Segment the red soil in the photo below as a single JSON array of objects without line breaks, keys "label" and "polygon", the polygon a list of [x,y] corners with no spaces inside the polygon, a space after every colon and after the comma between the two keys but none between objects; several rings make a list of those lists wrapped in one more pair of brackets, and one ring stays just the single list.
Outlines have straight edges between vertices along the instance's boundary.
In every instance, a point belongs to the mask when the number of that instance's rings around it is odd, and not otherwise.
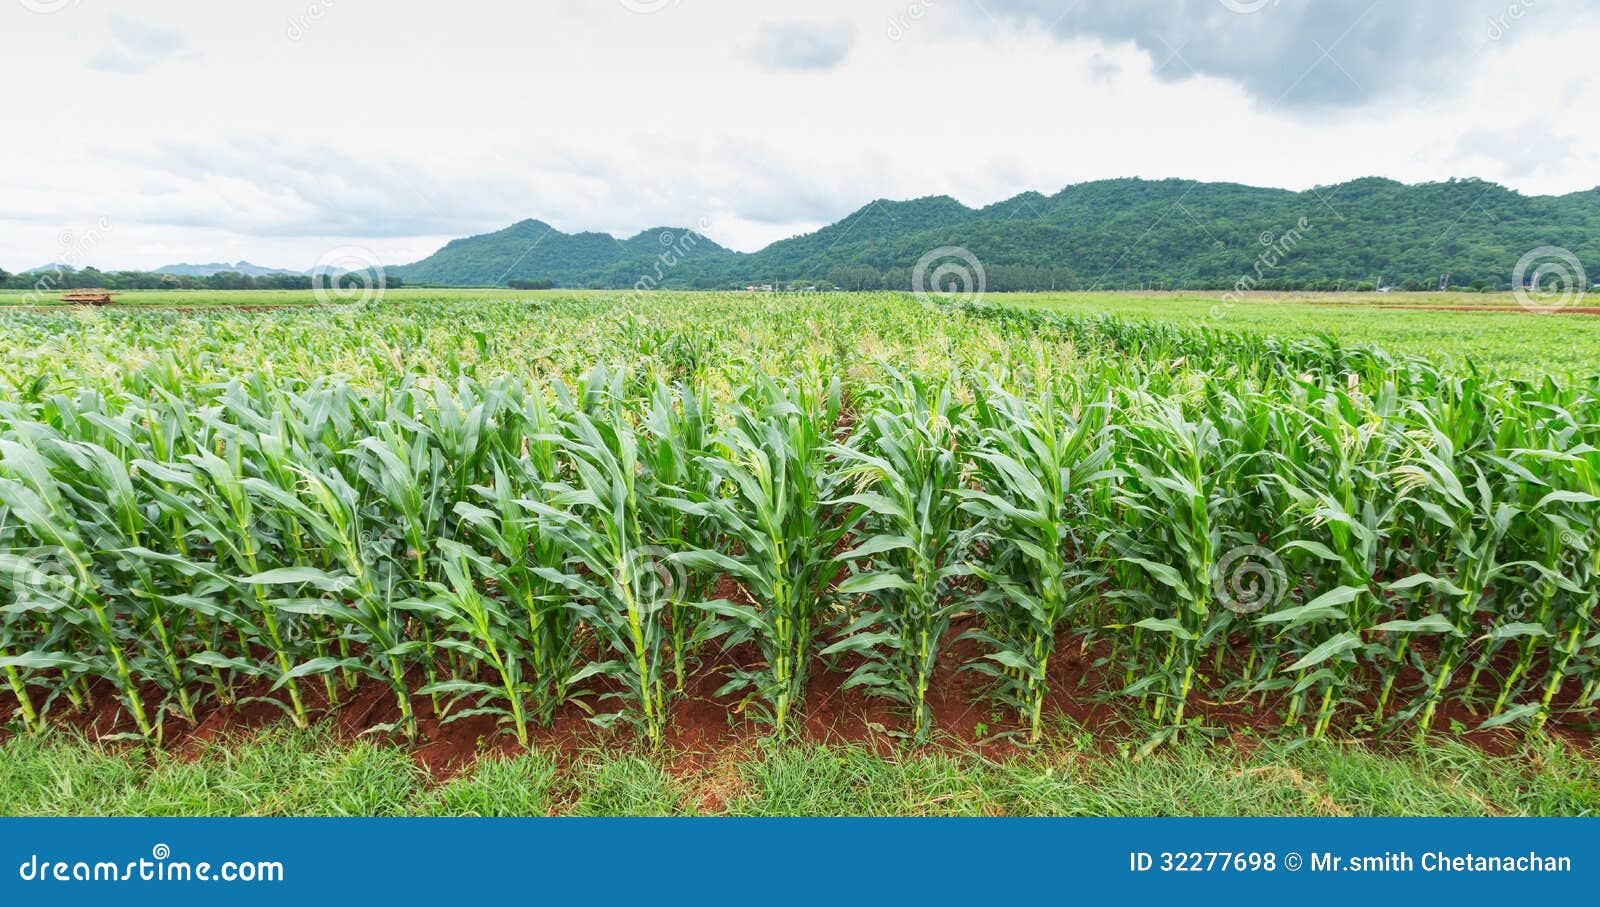
[{"label": "red soil", "polygon": [[[757,666],[761,657],[753,644],[711,653],[686,681],[684,694],[674,705],[664,749],[670,756],[669,771],[679,778],[696,779],[704,808],[714,810],[738,792],[735,764],[767,734],[767,728],[742,709],[738,694],[718,696],[731,668]],[[945,641],[944,655],[928,699],[937,729],[932,746],[953,752],[1000,759],[1026,752],[1025,732],[1015,715],[994,706],[985,698],[983,676],[951,668],[977,655],[972,640],[957,640],[972,618],[959,618]],[[894,705],[842,685],[857,662],[847,657],[830,665],[819,657],[811,667],[806,708],[798,732],[801,738],[816,743],[857,745],[887,756],[903,745],[906,721]],[[1112,696],[1120,680],[1094,665],[1106,655],[1104,644],[1088,647],[1078,639],[1063,640],[1050,664],[1047,716],[1068,716],[1109,752],[1130,736]],[[450,722],[440,722],[427,697],[411,698],[418,718],[418,738],[409,744],[413,760],[436,778],[447,778],[486,755],[516,753],[515,737],[499,729],[493,716],[477,716]],[[284,710],[253,697],[267,695],[266,685],[241,690],[236,704],[209,704],[194,725],[172,716],[164,724],[165,746],[180,758],[193,758],[209,743],[285,720]],[[315,718],[329,722],[341,737],[352,740],[400,717],[395,697],[386,685],[366,678],[336,707],[329,710],[321,684],[303,684],[302,693]],[[1282,700],[1218,703],[1201,688],[1191,697],[1187,714],[1243,743],[1256,732],[1272,733],[1281,726]],[[588,749],[631,745],[632,731],[595,727],[582,707],[571,702],[559,710],[550,728],[531,728],[532,746],[571,758]],[[131,732],[134,726],[110,684],[96,683],[91,706],[76,715],[56,712],[52,719],[98,739]],[[1493,753],[1513,752],[1522,738],[1519,731],[1500,729],[1467,732],[1459,738]],[[1484,720],[1453,699],[1441,704],[1435,726],[1443,731],[1455,726],[1475,728]],[[1594,731],[1551,721],[1551,730],[1583,746],[1594,743]],[[1342,709],[1335,733],[1348,732],[1352,717],[1349,705]],[[15,703],[9,694],[0,694],[0,715],[12,713]],[[1400,689],[1416,688],[1415,671],[1401,679]],[[1241,645],[1229,657],[1243,656]],[[153,691],[146,707],[156,706]],[[425,681],[412,677],[413,689]]]}]

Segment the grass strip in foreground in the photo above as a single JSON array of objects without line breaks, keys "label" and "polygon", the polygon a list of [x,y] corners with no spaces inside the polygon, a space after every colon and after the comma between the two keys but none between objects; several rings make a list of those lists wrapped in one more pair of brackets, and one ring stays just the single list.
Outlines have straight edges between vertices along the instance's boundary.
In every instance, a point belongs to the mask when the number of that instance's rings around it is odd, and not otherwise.
[{"label": "grass strip in foreground", "polygon": [[767,742],[711,753],[662,753],[591,749],[572,759],[544,751],[488,757],[447,779],[418,766],[409,750],[370,739],[346,741],[325,726],[304,730],[275,726],[254,734],[209,742],[188,753],[95,744],[66,731],[0,742],[0,816],[649,816],[672,815],[807,816],[1581,816],[1600,810],[1600,760],[1570,743],[1537,737],[1513,752],[1494,754],[1445,738],[1384,748],[1338,741],[1284,742],[1233,737],[1228,742],[1177,741],[1142,759],[1111,751],[1085,734],[1059,729],[1044,746],[1002,761],[927,748],[878,755],[861,748]]}]

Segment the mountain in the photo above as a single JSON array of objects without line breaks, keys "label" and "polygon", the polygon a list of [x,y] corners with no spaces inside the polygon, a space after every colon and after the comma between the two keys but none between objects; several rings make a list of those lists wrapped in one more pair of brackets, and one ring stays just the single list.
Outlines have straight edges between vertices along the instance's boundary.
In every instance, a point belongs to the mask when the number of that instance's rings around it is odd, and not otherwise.
[{"label": "mountain", "polygon": [[252,277],[279,275],[304,275],[306,272],[270,268],[254,265],[246,261],[241,261],[231,265],[226,263],[192,264],[185,263],[165,266],[155,269],[154,273],[180,276],[207,277],[223,272],[233,272]]},{"label": "mountain", "polygon": [[645,275],[672,270],[664,261],[683,262],[706,256],[731,256],[735,253],[688,229],[667,227],[646,230],[625,241],[596,231],[568,235],[538,220],[525,220],[498,232],[452,241],[437,253],[414,264],[385,270],[403,277],[407,283],[504,286],[510,280],[550,280],[561,286],[632,286]]},{"label": "mountain", "polygon": [[632,287],[640,282],[665,287],[730,287],[750,283],[825,282],[852,289],[909,289],[916,262],[937,247],[962,246],[983,263],[989,289],[1078,289],[1141,286],[1216,288],[1236,286],[1243,277],[1264,288],[1317,288],[1360,283],[1434,288],[1447,273],[1452,284],[1509,288],[1516,263],[1529,251],[1550,245],[1572,251],[1591,275],[1600,280],[1600,188],[1561,196],[1528,196],[1477,178],[1411,185],[1377,177],[1299,191],[1183,180],[1116,179],[1076,184],[1050,196],[1032,191],[976,210],[946,196],[874,201],[832,225],[746,254],[728,250],[702,237],[675,256],[688,231],[664,227],[623,241],[601,233],[566,234],[533,219],[498,232],[454,241],[423,261],[394,270],[410,284],[503,285],[510,279],[546,279],[567,287]]}]

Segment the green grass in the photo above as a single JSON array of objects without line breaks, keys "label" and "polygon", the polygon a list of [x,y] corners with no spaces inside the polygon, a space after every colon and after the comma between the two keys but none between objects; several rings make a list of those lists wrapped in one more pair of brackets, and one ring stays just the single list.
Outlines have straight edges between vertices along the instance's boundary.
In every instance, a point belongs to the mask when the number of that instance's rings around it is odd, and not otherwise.
[{"label": "green grass", "polygon": [[[995,303],[1075,315],[1106,315],[1251,332],[1280,337],[1305,337],[1327,332],[1346,342],[1372,343],[1394,352],[1421,355],[1435,359],[1470,360],[1522,376],[1588,376],[1600,373],[1600,317],[1581,315],[1541,315],[1522,311],[1486,312],[1415,310],[1399,306],[1517,306],[1514,295],[1465,293],[1365,294],[1254,294],[1230,305],[1222,292],[1162,294],[1112,293],[1012,294],[990,296]],[[1600,295],[1589,301],[1600,304]]]},{"label": "green grass", "polygon": [[[1305,337],[1327,332],[1349,342],[1373,343],[1393,351],[1488,364],[1518,375],[1588,376],[1600,373],[1600,318],[1589,316],[1548,316],[1516,312],[1418,311],[1405,306],[1516,307],[1516,300],[1511,293],[1279,294],[1257,293],[1230,304],[1222,291],[1165,293],[1102,292],[990,294],[989,302],[1080,315],[1099,314],[1254,332],[1283,337]],[[436,289],[407,287],[386,291],[384,301],[399,308],[444,303],[581,300],[594,304],[623,299],[624,291],[521,291],[505,289]],[[248,290],[242,291],[129,291],[118,297],[119,305],[129,307],[297,305],[317,302],[311,291]],[[751,297],[741,293],[661,293],[649,294],[652,301],[682,300],[689,306],[703,305],[708,297],[730,302]],[[0,291],[0,310],[29,301],[23,291]],[[862,293],[827,296],[835,300]]]},{"label": "green grass", "polygon": [[227,816],[545,816],[735,815],[740,816],[1464,816],[1497,815],[1582,816],[1600,811],[1600,755],[1551,739],[1530,740],[1512,755],[1492,755],[1449,738],[1379,750],[1362,743],[1258,741],[1214,744],[1198,739],[1173,743],[1144,758],[1094,748],[1083,733],[1059,728],[1046,745],[1002,762],[926,748],[882,756],[858,749],[795,743],[744,747],[693,771],[674,771],[678,756],[652,757],[636,751],[591,751],[570,762],[536,749],[514,757],[489,757],[442,783],[432,778],[400,748],[369,741],[338,741],[328,731],[275,728],[179,757],[159,750],[106,748],[62,732],[0,743],[0,815]]},{"label": "green grass", "polygon": [[497,758],[480,760],[470,771],[420,794],[413,811],[424,814],[479,817],[538,816],[547,814],[556,804],[559,791],[559,768],[555,759],[547,753],[531,751],[514,759]]},{"label": "green grass", "polygon": [[324,732],[274,728],[242,741],[211,746],[188,760],[157,750],[103,748],[62,733],[45,738],[18,737],[0,747],[0,815],[35,815],[252,816],[257,815],[337,816],[392,815],[402,813],[418,796],[420,781],[404,751],[367,742],[340,745]]}]

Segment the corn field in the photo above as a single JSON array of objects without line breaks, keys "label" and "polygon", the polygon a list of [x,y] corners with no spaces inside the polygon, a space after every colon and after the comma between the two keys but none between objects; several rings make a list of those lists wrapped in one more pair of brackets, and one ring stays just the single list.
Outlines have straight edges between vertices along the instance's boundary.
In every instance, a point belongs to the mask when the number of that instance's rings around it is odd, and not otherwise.
[{"label": "corn field", "polygon": [[[446,720],[491,714],[524,745],[567,704],[660,744],[691,679],[736,646],[760,653],[722,678],[744,714],[782,733],[799,722],[814,671],[846,671],[845,684],[894,703],[917,740],[936,733],[928,690],[937,670],[969,670],[1027,740],[1047,734],[1050,697],[1107,695],[1173,733],[1202,722],[1200,703],[1253,702],[1305,735],[1436,728],[1446,708],[1491,728],[1587,720],[1600,693],[1600,382],[1502,377],[1487,367],[1400,356],[1329,340],[1291,341],[1192,326],[1057,316],[982,304],[931,308],[899,295],[813,295],[757,301],[710,294],[650,294],[645,300],[582,295],[538,301],[393,305],[340,313],[0,313],[0,704],[20,729],[37,730],[113,696],[136,736],[152,738],[216,705],[266,701],[299,726],[375,682],[396,705],[395,735],[416,736],[419,703]],[[1096,653],[1103,689],[1052,689],[1053,667],[1067,649]]]}]

